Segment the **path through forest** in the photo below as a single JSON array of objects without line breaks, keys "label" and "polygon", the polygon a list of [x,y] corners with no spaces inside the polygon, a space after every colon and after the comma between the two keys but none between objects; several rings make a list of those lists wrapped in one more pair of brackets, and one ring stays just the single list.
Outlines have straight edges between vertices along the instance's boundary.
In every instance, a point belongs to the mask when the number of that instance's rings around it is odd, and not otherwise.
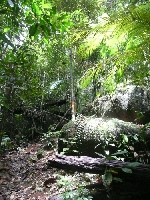
[{"label": "path through forest", "polygon": [[[64,170],[60,170],[53,168],[47,168],[47,164],[48,158],[53,157],[55,153],[55,150],[43,150],[45,145],[41,143],[26,144],[28,146],[22,145],[16,149],[18,150],[9,151],[0,157],[0,200],[34,200],[32,199],[41,200],[48,200],[54,195],[65,192],[68,182],[72,190],[73,188],[71,184],[75,187],[79,186],[77,184],[87,185],[87,184],[97,180],[96,175],[89,175],[88,177],[83,173],[71,173],[67,174]],[[63,185],[66,180],[66,186]],[[64,180],[61,178],[63,176]]]}]

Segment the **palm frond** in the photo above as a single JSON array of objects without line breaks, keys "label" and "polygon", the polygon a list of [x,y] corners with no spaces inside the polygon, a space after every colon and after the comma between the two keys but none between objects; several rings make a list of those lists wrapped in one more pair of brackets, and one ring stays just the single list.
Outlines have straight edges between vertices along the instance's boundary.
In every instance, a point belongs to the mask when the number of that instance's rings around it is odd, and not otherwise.
[{"label": "palm frond", "polygon": [[112,91],[116,84],[120,81],[126,80],[130,80],[137,84],[146,84],[150,83],[150,30],[150,3],[148,2],[136,6],[132,6],[123,11],[125,12],[118,13],[117,17],[109,19],[109,20],[104,26],[98,25],[92,29],[88,36],[84,41],[84,44],[81,45],[79,49],[82,48],[82,53],[84,52],[85,57],[89,55],[88,52],[93,52],[96,48],[101,47],[99,52],[102,60],[100,62],[104,62],[105,71],[107,71],[104,76],[103,82],[104,87],[108,89],[110,85],[110,91]]}]

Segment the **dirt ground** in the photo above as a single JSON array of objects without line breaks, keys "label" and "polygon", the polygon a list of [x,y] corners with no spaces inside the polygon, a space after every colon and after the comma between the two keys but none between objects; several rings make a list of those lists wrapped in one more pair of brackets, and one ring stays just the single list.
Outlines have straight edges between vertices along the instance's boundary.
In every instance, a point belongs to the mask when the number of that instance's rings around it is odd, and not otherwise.
[{"label": "dirt ground", "polygon": [[[97,175],[92,175],[81,173],[66,173],[65,171],[52,168],[47,168],[47,162],[50,157],[54,157],[55,153],[56,153],[54,149],[48,150],[43,150],[45,145],[46,144],[40,143],[29,143],[25,146],[21,145],[16,150],[10,151],[1,155],[0,160],[0,200],[49,200],[53,195],[57,195],[72,190],[80,185],[86,185],[90,183],[98,180]],[[75,193],[71,195],[76,195]]]}]

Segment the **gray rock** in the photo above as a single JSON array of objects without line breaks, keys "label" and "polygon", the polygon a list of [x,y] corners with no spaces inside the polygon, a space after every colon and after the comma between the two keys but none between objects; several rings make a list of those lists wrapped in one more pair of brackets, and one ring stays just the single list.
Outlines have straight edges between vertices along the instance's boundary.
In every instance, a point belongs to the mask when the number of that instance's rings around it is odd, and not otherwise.
[{"label": "gray rock", "polygon": [[150,122],[150,90],[140,86],[130,85],[125,86],[127,87],[121,87],[116,90],[114,94],[110,95],[103,96],[94,100],[91,104],[87,105],[87,106],[82,112],[83,115],[88,115],[86,116],[95,115],[99,117],[117,118],[124,121],[136,123],[141,124],[145,124],[149,122]]}]

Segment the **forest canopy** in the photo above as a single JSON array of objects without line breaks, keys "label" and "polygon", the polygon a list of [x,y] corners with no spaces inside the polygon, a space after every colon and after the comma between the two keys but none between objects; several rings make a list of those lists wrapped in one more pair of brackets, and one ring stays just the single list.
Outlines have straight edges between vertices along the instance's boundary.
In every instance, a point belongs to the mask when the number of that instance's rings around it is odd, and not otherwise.
[{"label": "forest canopy", "polygon": [[[71,96],[71,84],[74,91],[74,96],[76,103],[76,111],[80,112],[87,103],[99,96],[113,92],[120,83],[126,84],[131,83],[138,85],[148,86],[150,81],[149,47],[150,41],[150,1],[126,0],[128,1],[116,0],[111,1],[109,0],[77,0],[73,1],[69,0],[58,0],[54,1],[44,0],[2,0],[0,4],[0,12],[1,16],[0,25],[0,40],[1,52],[0,56],[1,66],[1,77],[0,81],[1,87],[1,92],[0,101],[3,108],[1,111],[1,132],[3,132],[3,123],[10,114],[5,111],[10,109],[12,112],[20,106],[31,108],[38,106],[42,109],[46,102],[50,100],[56,100],[67,99],[70,106]],[[73,68],[71,81],[70,65]]]},{"label": "forest canopy", "polygon": [[[7,199],[63,199],[94,199],[94,193],[98,198],[107,199],[144,199],[150,196],[150,183],[149,179],[150,147],[150,92],[149,88],[150,82],[150,0],[14,0],[0,0],[0,137],[0,200]],[[96,173],[98,175],[90,175],[85,172]]]}]

